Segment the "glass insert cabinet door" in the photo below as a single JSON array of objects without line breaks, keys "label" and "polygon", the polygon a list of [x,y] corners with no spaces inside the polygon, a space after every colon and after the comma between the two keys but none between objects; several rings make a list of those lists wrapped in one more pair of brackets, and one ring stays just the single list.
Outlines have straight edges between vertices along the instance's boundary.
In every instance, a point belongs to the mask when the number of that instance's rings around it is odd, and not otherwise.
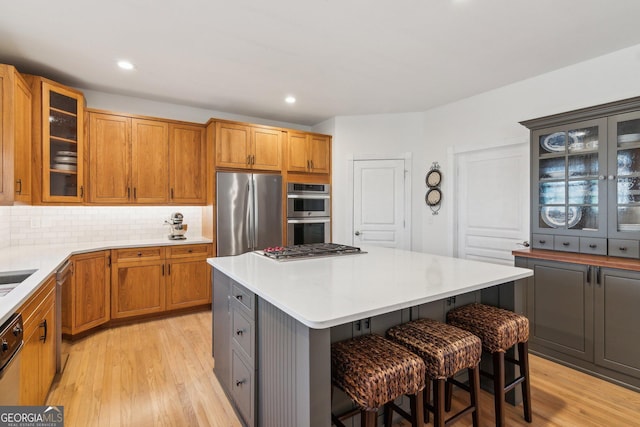
[{"label": "glass insert cabinet door", "polygon": [[83,196],[82,164],[83,154],[82,128],[83,124],[83,104],[80,95],[44,82],[42,111],[43,123],[43,200],[48,201],[80,201]]},{"label": "glass insert cabinet door", "polygon": [[615,197],[611,197],[609,234],[621,238],[640,238],[640,111],[616,116],[609,118],[609,171],[610,191]]},{"label": "glass insert cabinet door", "polygon": [[533,191],[538,197],[533,199],[536,206],[532,226],[535,232],[557,234],[571,234],[593,236],[606,236],[606,212],[607,190],[606,159],[607,155],[606,144],[606,119],[599,119],[570,125],[540,130],[533,133],[532,156],[538,160],[533,162],[534,174],[538,178],[534,185]]}]

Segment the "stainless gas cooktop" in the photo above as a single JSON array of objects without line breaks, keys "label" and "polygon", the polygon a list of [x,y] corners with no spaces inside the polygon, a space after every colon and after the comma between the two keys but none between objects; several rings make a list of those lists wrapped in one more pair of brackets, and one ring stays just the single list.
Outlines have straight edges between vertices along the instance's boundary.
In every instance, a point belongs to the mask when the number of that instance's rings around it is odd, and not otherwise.
[{"label": "stainless gas cooktop", "polygon": [[261,252],[268,257],[279,261],[305,259],[321,257],[338,256],[357,254],[362,254],[367,253],[356,247],[333,243],[320,243],[316,244],[308,244],[266,248]]}]

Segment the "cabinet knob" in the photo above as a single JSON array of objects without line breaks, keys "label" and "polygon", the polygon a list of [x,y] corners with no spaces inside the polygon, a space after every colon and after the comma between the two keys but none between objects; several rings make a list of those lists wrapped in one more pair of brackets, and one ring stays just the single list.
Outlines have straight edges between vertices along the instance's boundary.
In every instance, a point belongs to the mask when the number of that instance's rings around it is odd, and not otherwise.
[{"label": "cabinet knob", "polygon": [[619,247],[619,250],[624,252],[625,251],[627,250],[627,247]]},{"label": "cabinet knob", "polygon": [[238,329],[236,332],[236,335],[241,336],[243,335],[244,331],[242,329]]},{"label": "cabinet knob", "polygon": [[242,301],[242,295],[236,295],[235,298],[240,301]]},{"label": "cabinet knob", "polygon": [[546,244],[546,240],[539,240],[539,243],[543,245]]},{"label": "cabinet knob", "polygon": [[616,178],[615,175],[609,175],[608,178],[610,180],[614,180]]},{"label": "cabinet knob", "polygon": [[141,257],[139,256],[142,256],[142,254],[143,253],[139,252],[138,251],[137,256]]},{"label": "cabinet knob", "polygon": [[606,180],[607,178],[607,177],[603,175],[599,175],[598,178],[600,180]]},{"label": "cabinet knob", "polygon": [[592,243],[592,244],[589,245],[589,248],[593,249],[597,248],[597,245]]},{"label": "cabinet knob", "polygon": [[568,242],[563,242],[562,245],[565,246],[565,247],[570,245],[570,243]]},{"label": "cabinet knob", "polygon": [[236,381],[236,387],[241,387],[245,382],[246,384],[246,380],[244,379],[242,380]]}]

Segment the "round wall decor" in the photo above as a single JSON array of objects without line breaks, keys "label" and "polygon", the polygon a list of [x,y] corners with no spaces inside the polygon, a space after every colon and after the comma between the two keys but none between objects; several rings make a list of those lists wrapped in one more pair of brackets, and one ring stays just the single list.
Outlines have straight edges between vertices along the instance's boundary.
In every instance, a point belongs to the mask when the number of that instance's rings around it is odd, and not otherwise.
[{"label": "round wall decor", "polygon": [[437,215],[440,208],[442,199],[442,192],[440,188],[443,176],[438,162],[433,162],[431,168],[426,174],[425,181],[428,190],[425,196],[425,203],[431,210],[433,215]]}]

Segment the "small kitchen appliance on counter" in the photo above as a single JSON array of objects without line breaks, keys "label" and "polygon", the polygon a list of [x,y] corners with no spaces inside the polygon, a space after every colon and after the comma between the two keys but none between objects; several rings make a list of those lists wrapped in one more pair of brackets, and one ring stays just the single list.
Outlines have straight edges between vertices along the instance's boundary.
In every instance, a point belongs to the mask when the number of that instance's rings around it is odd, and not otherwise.
[{"label": "small kitchen appliance on counter", "polygon": [[279,261],[304,259],[324,257],[335,256],[340,256],[356,254],[366,254],[360,248],[336,243],[317,243],[315,244],[308,244],[294,245],[282,247],[273,247],[265,248],[261,253],[268,257]]},{"label": "small kitchen appliance on counter", "polygon": [[169,220],[165,221],[165,224],[169,224],[171,231],[168,237],[171,240],[184,240],[187,238],[183,235],[187,232],[188,225],[183,223],[183,216],[180,212],[176,212],[171,215]]}]

